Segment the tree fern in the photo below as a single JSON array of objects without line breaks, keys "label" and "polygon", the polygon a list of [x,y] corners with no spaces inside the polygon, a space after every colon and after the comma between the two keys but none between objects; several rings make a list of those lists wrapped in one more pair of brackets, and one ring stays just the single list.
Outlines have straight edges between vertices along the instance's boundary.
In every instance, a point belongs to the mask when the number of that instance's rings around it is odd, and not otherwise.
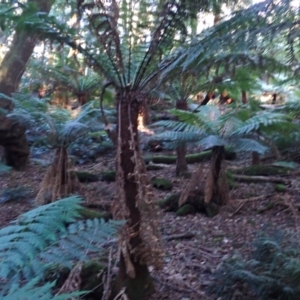
[{"label": "tree fern", "polygon": [[168,128],[168,131],[154,135],[151,139],[155,140],[159,140],[166,143],[168,148],[175,147],[179,144],[185,142],[192,142],[202,146],[205,150],[218,146],[228,146],[233,148],[236,152],[246,151],[250,152],[255,151],[261,153],[265,153],[269,147],[263,144],[258,134],[250,136],[250,133],[258,132],[258,129],[264,128],[276,124],[280,126],[290,120],[289,116],[282,114],[275,114],[274,121],[272,118],[272,113],[265,113],[268,118],[266,121],[262,116],[250,118],[244,122],[239,118],[249,117],[251,114],[243,113],[244,109],[240,113],[238,109],[234,109],[222,115],[219,109],[213,106],[202,106],[197,113],[178,110],[171,111],[180,121],[167,120],[155,123],[154,125]]}]

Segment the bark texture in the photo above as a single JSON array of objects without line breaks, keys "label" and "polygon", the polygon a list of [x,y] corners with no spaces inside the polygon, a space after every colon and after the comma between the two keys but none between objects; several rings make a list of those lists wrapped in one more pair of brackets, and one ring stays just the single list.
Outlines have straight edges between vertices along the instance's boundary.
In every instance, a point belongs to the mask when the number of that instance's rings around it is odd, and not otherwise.
[{"label": "bark texture", "polygon": [[[37,40],[37,35],[31,36],[27,33],[17,28],[15,33],[9,50],[4,57],[0,67],[0,93],[10,96],[17,91],[22,76],[36,44]],[[17,170],[24,170],[26,167],[29,155],[29,148],[25,134],[25,128],[19,123],[4,116],[1,116],[0,143],[5,149],[5,153],[4,157],[7,164]],[[48,13],[54,1],[50,0],[39,1],[37,0],[29,0],[28,2],[35,3],[39,11]],[[13,111],[13,103],[9,100],[0,97],[0,108],[10,111]]]},{"label": "bark texture", "polygon": [[[118,104],[118,116],[119,116],[117,132],[119,133],[118,140],[118,147],[121,151],[119,165],[116,167],[120,169],[117,173],[121,173],[123,178],[119,178],[119,184],[121,184],[124,192],[124,200],[128,217],[128,224],[131,234],[126,242],[128,250],[128,257],[125,251],[121,252],[119,271],[116,281],[114,295],[124,287],[126,287],[126,293],[130,300],[140,300],[144,299],[145,295],[153,289],[152,281],[150,275],[147,264],[143,263],[139,251],[133,251],[141,248],[142,244],[142,240],[140,235],[141,213],[137,204],[138,190],[138,183],[133,175],[135,171],[134,150],[139,152],[138,145],[138,122],[139,104],[136,99],[131,99],[130,92],[117,96]],[[132,128],[134,139],[134,143],[132,143],[132,134],[129,128]],[[130,272],[129,262],[131,262],[132,272]]]},{"label": "bark texture", "polygon": [[252,151],[252,165],[259,165],[260,163],[260,156],[258,152],[254,151],[253,153]]},{"label": "bark texture", "polygon": [[247,92],[246,91],[242,91],[242,103],[245,104],[248,102],[247,96]]},{"label": "bark texture", "polygon": [[210,173],[207,179],[205,191],[205,203],[213,203],[219,205],[223,205],[227,202],[228,196],[228,185],[224,174],[222,174],[222,164],[224,160],[225,156],[225,150],[224,146],[216,146],[212,148],[212,156],[210,166]]},{"label": "bark texture", "polygon": [[15,170],[22,171],[24,170],[27,164],[30,151],[29,152],[29,147],[26,139],[25,132],[26,130],[24,126],[13,120],[8,118],[3,115],[0,115],[0,142],[4,149],[4,160],[8,166],[12,166]]}]

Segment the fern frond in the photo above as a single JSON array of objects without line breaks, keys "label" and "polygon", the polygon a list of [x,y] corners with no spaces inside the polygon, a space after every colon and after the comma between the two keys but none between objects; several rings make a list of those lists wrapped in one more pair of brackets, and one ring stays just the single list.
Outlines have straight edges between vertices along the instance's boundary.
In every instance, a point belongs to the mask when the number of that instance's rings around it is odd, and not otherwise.
[{"label": "fern frond", "polygon": [[2,175],[2,174],[10,171],[11,169],[12,168],[0,162],[0,175]]},{"label": "fern frond", "polygon": [[75,292],[67,294],[63,294],[55,296],[53,296],[52,291],[55,285],[55,282],[41,284],[41,281],[39,277],[35,277],[23,286],[19,286],[19,284],[13,284],[9,290],[5,295],[0,293],[1,299],[6,300],[31,300],[35,299],[44,300],[68,300],[73,297],[77,297],[82,295],[86,292]]},{"label": "fern frond", "polygon": [[201,137],[201,135],[200,134],[196,132],[192,132],[184,131],[185,132],[179,131],[168,131],[158,134],[154,135],[150,140],[165,142],[167,143],[170,142],[177,144],[185,143],[198,142]]},{"label": "fern frond", "polygon": [[284,124],[291,123],[291,117],[286,114],[270,112],[260,112],[255,115],[246,121],[244,122],[243,126],[232,132],[231,136],[238,135],[246,135],[250,133],[254,132],[258,130],[264,130],[268,129],[268,127],[276,125],[276,126],[280,127]]},{"label": "fern frond", "polygon": [[225,146],[229,143],[226,140],[221,137],[217,135],[210,135],[200,140],[198,143],[199,144],[205,149],[210,149],[216,146]]},{"label": "fern frond", "polygon": [[21,279],[29,281],[35,277],[42,278],[47,267],[52,264],[58,264],[71,267],[74,259],[82,261],[87,261],[89,253],[99,253],[101,245],[114,235],[119,227],[124,222],[106,222],[97,219],[83,221],[81,220],[77,221],[80,216],[79,212],[81,199],[77,197],[73,196],[37,208],[22,215],[11,225],[0,230],[0,277],[2,282],[0,284],[0,290],[6,291],[12,283],[19,284]]},{"label": "fern frond", "polygon": [[257,141],[253,139],[241,138],[233,140],[232,140],[230,144],[236,152],[244,152],[242,151],[249,152],[257,152],[261,154],[264,154],[268,149],[269,148],[265,146]]},{"label": "fern frond", "polygon": [[203,134],[205,132],[198,127],[192,124],[190,124],[183,122],[171,120],[161,120],[163,121],[159,121],[152,124],[151,127],[164,127],[169,129],[173,131],[180,132],[182,131],[187,132],[191,132],[199,134]]}]

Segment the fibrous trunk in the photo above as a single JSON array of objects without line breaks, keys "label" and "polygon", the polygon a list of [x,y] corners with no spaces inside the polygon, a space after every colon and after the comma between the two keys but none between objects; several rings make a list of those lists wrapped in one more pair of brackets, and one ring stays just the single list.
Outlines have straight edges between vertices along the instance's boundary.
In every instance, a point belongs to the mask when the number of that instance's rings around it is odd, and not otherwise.
[{"label": "fibrous trunk", "polygon": [[246,91],[242,91],[242,103],[245,104],[248,102],[247,97],[247,92]]},{"label": "fibrous trunk", "polygon": [[212,148],[212,156],[211,160],[209,173],[206,184],[205,191],[205,202],[208,203],[212,202],[218,205],[224,205],[228,199],[228,186],[225,175],[222,171],[222,164],[224,160],[225,154],[225,150],[224,146],[216,146]]},{"label": "fibrous trunk", "polygon": [[259,165],[260,163],[260,156],[258,152],[254,151],[253,153],[252,151],[252,165]]},{"label": "fibrous trunk", "polygon": [[36,197],[36,202],[38,205],[42,205],[53,202],[61,198],[69,195],[80,189],[79,182],[76,176],[72,175],[71,168],[72,166],[66,148],[57,148],[54,159],[50,167],[49,167],[41,184],[40,190]]},{"label": "fibrous trunk", "polygon": [[122,232],[120,243],[120,257],[119,272],[116,281],[113,293],[114,295],[124,288],[126,288],[126,295],[132,300],[140,300],[144,299],[145,295],[153,289],[153,285],[148,268],[148,263],[153,263],[161,261],[159,250],[154,248],[157,243],[154,215],[155,208],[151,204],[150,193],[147,192],[148,184],[145,167],[141,156],[139,152],[137,127],[138,123],[139,103],[130,92],[117,94],[118,106],[118,124],[117,128],[118,136],[117,161],[117,201],[113,213],[115,218],[127,219],[127,223]]}]

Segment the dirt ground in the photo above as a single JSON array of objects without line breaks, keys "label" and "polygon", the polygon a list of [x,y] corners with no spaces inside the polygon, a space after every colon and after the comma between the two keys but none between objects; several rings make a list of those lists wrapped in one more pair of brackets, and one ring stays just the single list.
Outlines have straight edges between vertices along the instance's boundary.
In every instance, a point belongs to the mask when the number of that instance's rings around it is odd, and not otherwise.
[{"label": "dirt ground", "polygon": [[[299,219],[298,210],[294,208],[298,200],[299,189],[297,185],[298,181],[296,174],[284,177],[291,182],[287,192],[281,193],[275,192],[275,184],[270,182],[256,183],[238,183],[237,187],[230,191],[230,200],[227,206],[223,207],[220,213],[212,218],[199,214],[190,215],[183,217],[178,217],[173,213],[162,212],[161,231],[165,246],[165,264],[163,270],[159,272],[153,271],[153,277],[155,281],[156,293],[149,298],[153,300],[164,299],[180,300],[217,299],[206,293],[206,288],[212,282],[213,274],[220,266],[222,262],[237,252],[247,256],[251,248],[251,243],[258,233],[275,229],[298,231]],[[0,227],[4,227],[22,213],[34,207],[34,199],[47,168],[50,158],[46,157],[41,160],[31,160],[30,165],[25,172],[12,171],[0,176],[0,190],[19,186],[26,187],[29,191],[29,196],[25,199],[0,204]],[[109,207],[115,195],[115,183],[96,182],[92,183],[82,184],[82,194],[88,202]],[[167,192],[154,189],[156,200],[161,199],[170,194],[182,190],[187,183],[189,179],[180,179],[175,177],[175,165],[165,165],[163,169],[158,171],[149,171],[149,177],[157,176],[171,179],[173,183],[173,188],[171,192]],[[95,163],[74,167],[78,170],[84,170],[95,173],[114,169],[114,159],[102,156]],[[250,159],[245,158],[227,162],[227,168],[250,164]],[[200,165],[194,164],[189,166],[189,171],[195,171]],[[252,299],[246,295],[242,299]],[[179,236],[189,234],[188,236],[179,238]],[[270,209],[270,203],[275,204]],[[207,166],[204,162],[201,167]]]}]

